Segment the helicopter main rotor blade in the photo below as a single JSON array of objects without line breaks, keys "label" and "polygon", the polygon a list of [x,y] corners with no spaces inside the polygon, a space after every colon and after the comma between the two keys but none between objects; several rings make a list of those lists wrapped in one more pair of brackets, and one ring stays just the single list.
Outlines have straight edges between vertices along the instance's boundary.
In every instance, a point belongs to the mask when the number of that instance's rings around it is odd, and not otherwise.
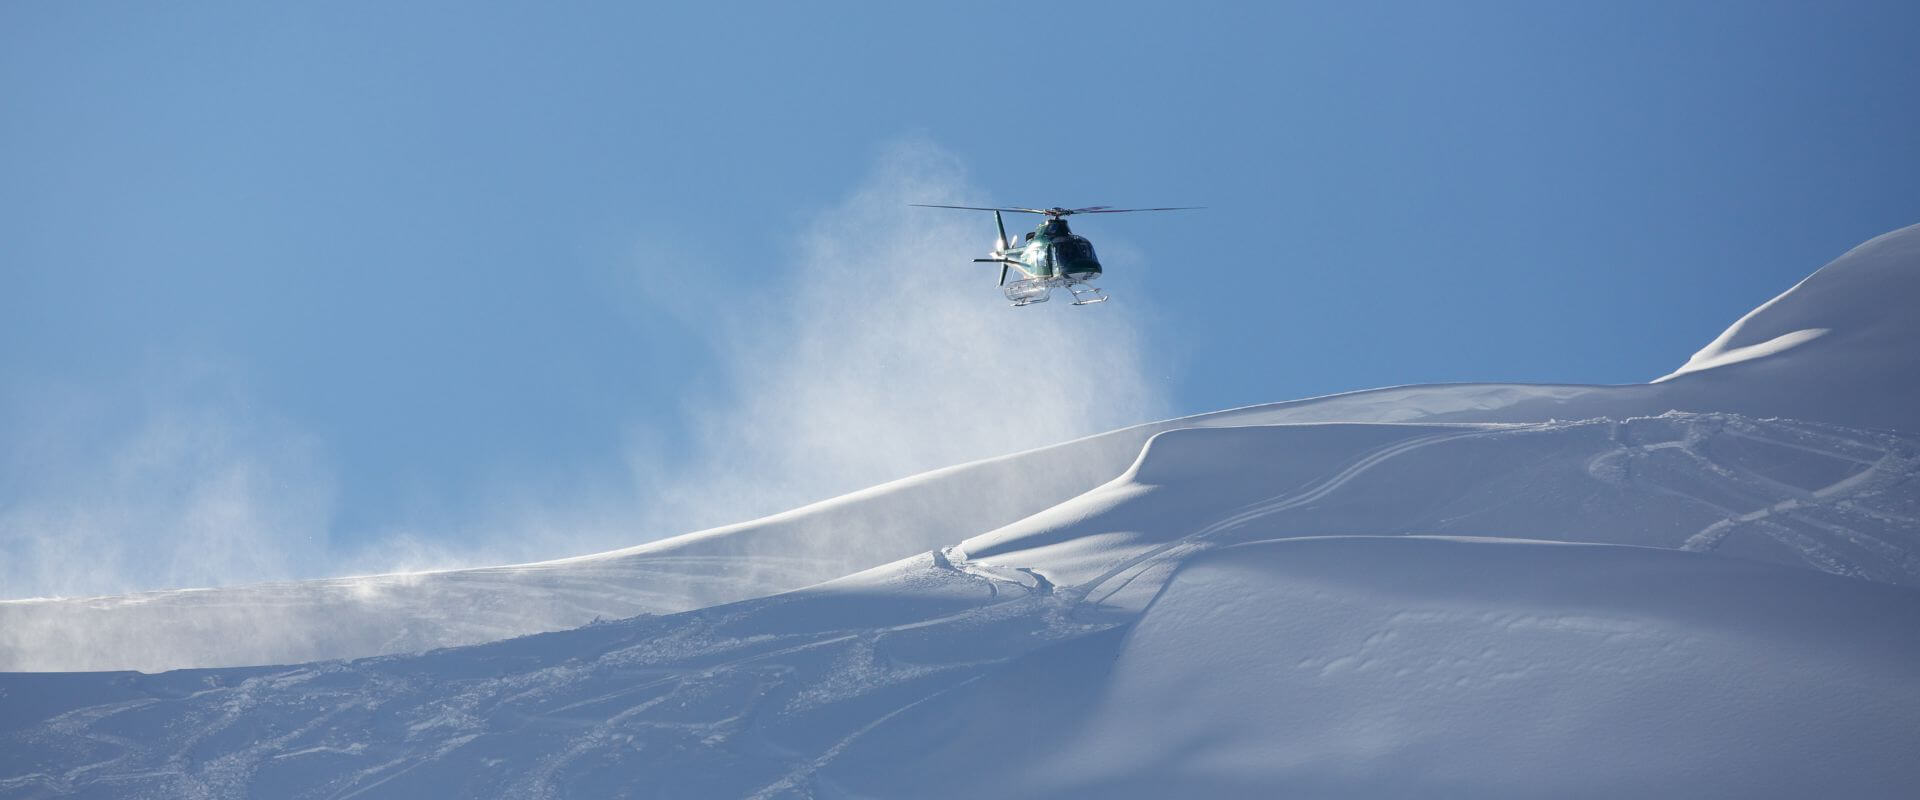
[{"label": "helicopter main rotor blade", "polygon": [[907,204],[916,207],[923,207],[1037,214],[1055,218],[1079,214],[1119,213],[1148,211],[1161,211],[1202,209],[1207,207],[1169,207],[1116,209],[1105,206],[1095,206],[1075,209],[1057,208],[1042,209],[1018,207],[977,207],[929,204]]},{"label": "helicopter main rotor blade", "polygon": [[1043,214],[1051,214],[1050,210],[1042,209],[1005,207],[996,208],[992,207],[972,207],[949,205],[923,204],[907,204],[911,206],[970,210],[993,211],[1026,213]]},{"label": "helicopter main rotor blade", "polygon": [[1186,210],[1203,209],[1207,207],[1169,207],[1124,209],[1115,209],[1100,207],[1088,209],[1076,209],[1071,213],[1118,213],[1148,211]]}]

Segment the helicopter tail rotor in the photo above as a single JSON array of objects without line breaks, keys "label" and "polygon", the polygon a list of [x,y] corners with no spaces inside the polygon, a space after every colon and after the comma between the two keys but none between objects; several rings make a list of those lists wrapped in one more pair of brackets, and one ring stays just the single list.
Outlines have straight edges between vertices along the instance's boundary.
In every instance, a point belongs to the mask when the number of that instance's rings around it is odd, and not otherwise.
[{"label": "helicopter tail rotor", "polygon": [[[998,234],[998,238],[996,242],[994,256],[1004,258],[1003,254],[1008,245],[1008,238],[1001,211],[994,211]],[[999,282],[1001,286],[1005,285],[1010,265],[1003,263]]]}]

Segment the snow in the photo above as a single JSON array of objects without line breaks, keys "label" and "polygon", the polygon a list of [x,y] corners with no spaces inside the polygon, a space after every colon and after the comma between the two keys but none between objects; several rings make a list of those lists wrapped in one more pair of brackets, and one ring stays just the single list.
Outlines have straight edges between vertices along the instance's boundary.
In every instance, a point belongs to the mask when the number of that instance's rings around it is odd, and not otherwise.
[{"label": "snow", "polygon": [[1393,387],[1170,420],[918,475],[771,517],[590,556],[489,569],[0,604],[0,669],[0,733],[0,797],[841,796],[1906,796],[1920,769],[1909,753],[1920,696],[1920,414],[1913,406],[1920,226],[1867,242],[1744,318],[1672,376],[1634,386],[1445,385]]},{"label": "snow", "polygon": [[1129,567],[1141,554],[1284,535],[1415,533],[1533,538],[1714,551],[1909,586],[1920,586],[1920,531],[1903,511],[1917,494],[1919,437],[1733,416],[1670,413],[1658,417],[1527,424],[1325,424],[1177,430],[1155,436],[1129,472],[1107,485],[1027,519],[960,543],[969,558],[1009,565],[1034,565],[1058,583],[1070,584]]},{"label": "snow", "polygon": [[1706,402],[1747,414],[1794,417],[1866,427],[1920,430],[1920,405],[1913,402],[1916,375],[1920,373],[1920,317],[1913,313],[1914,298],[1920,297],[1920,224],[1878,236],[1842,255],[1781,295],[1745,315],[1673,373],[1658,380],[1686,408],[1702,408]]},{"label": "snow", "polygon": [[1811,328],[1792,331],[1756,344],[1734,347],[1725,344],[1725,340],[1741,327],[1737,322],[1735,327],[1731,329],[1712,345],[1696,354],[1679,370],[1654,381],[1659,382],[1684,374],[1700,371],[1779,354],[1831,332],[1825,328]]},{"label": "snow", "polygon": [[1025,785],[1070,796],[1293,796],[1630,797],[1895,796],[1909,793],[1920,772],[1911,755],[1913,721],[1920,718],[1919,596],[1866,583],[1660,549],[1473,539],[1362,537],[1254,542],[1214,551],[1189,561],[1127,637],[1097,702],[1080,712],[1079,734],[1025,765]]},{"label": "snow", "polygon": [[[1911,343],[1920,326],[1902,300],[1920,292],[1920,224],[1888,233],[1861,244],[1788,290],[1742,317],[1676,371],[1658,380],[1663,381],[1760,357],[1779,355],[1820,336],[1837,331],[1841,340],[1832,347],[1853,349],[1852,360],[1868,356],[1881,363],[1913,363]],[[1816,363],[1824,354],[1805,352],[1775,359]],[[1815,363],[1802,363],[1801,368],[1819,368]]]},{"label": "snow", "polygon": [[1571,398],[1593,387],[1463,385],[1439,387],[1402,387],[1231,410],[1123,429],[1075,441],[929,472],[758,520],[697,532],[611,552],[540,563],[476,569],[148,593],[115,597],[0,601],[0,671],[137,669],[147,670],[296,662],[420,651],[584,625],[592,620],[678,612],[795,589],[949,544],[1030,516],[1100,485],[1127,469],[1154,434],[1177,429],[1340,419],[1389,421],[1426,415],[1489,415],[1521,401]]}]

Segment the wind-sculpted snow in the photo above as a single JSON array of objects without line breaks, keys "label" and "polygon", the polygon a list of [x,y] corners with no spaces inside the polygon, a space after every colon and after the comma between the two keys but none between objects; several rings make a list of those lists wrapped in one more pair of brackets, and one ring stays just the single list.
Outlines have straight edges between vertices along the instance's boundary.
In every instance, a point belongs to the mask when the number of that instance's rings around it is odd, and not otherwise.
[{"label": "wind-sculpted snow", "polygon": [[631,796],[636,797],[981,796],[1268,796],[1282,788],[1322,797],[1434,793],[1468,796],[1753,796],[1777,792],[1889,797],[1920,775],[1908,754],[1910,721],[1920,710],[1916,596],[1903,590],[1747,562],[1650,549],[1397,538],[1287,541],[1197,556],[1141,616],[1084,601],[1092,586],[1052,594],[946,567],[928,556],[836,586],[669,617],[624,622],[427,655],[295,668],[188,672],[157,676],[12,676],[7,696],[41,695],[39,703],[10,702],[0,796],[189,797]]},{"label": "wind-sculpted snow", "polygon": [[0,670],[164,669],[296,662],[408,652],[483,642],[644,613],[673,613],[796,589],[946,545],[1027,517],[1102,484],[1126,470],[1152,435],[1181,428],[1346,420],[1395,422],[1432,416],[1479,418],[1528,400],[1552,406],[1544,415],[1567,412],[1566,403],[1594,392],[1593,387],[1480,384],[1392,388],[1232,410],[1129,428],[1044,448],[929,472],[766,518],[600,554],[526,565],[90,598],[0,601]]},{"label": "wind-sculpted snow", "polygon": [[1126,639],[1093,708],[1076,715],[1077,727],[1011,777],[1034,796],[1385,797],[1896,797],[1911,793],[1920,769],[1911,757],[1913,720],[1920,718],[1920,597],[1911,592],[1740,561],[1652,549],[1423,538],[1339,538],[1260,542],[1218,550],[1190,561]]},{"label": "wind-sculpted snow", "polygon": [[[796,589],[947,544],[1018,521],[1093,488],[1128,469],[1148,440],[1162,432],[1303,422],[1493,419],[1500,422],[1537,422],[1573,411],[1646,405],[1636,394],[1626,403],[1605,388],[1467,384],[1386,389],[1239,409],[1132,428],[1036,450],[936,471],[759,520],[592,556],[518,566],[93,598],[0,602],[0,670],[144,669],[277,663],[407,652],[482,642],[644,613],[672,613]],[[1883,526],[1911,518],[1863,507],[1842,528],[1870,537]],[[1783,515],[1757,527],[1785,537],[1818,526],[1803,514]],[[1649,460],[1656,471],[1681,453],[1714,476],[1725,469],[1698,450],[1681,450]],[[1773,460],[1813,463],[1834,458],[1791,448]],[[1700,498],[1686,515],[1654,525],[1690,524],[1713,498]],[[1862,454],[1894,440],[1881,433],[1861,432]],[[1676,504],[1668,492],[1655,492],[1650,511]],[[1255,471],[1278,469],[1274,458],[1246,467]],[[1758,510],[1725,505],[1727,518]],[[1808,534],[1813,545],[1832,536],[1830,532]],[[1904,463],[1895,458],[1887,475],[1899,475]],[[1753,550],[1743,538],[1733,549]]]},{"label": "wind-sculpted snow", "polygon": [[103,696],[65,676],[14,676],[4,679],[10,723],[0,764],[0,796],[66,794],[107,797],[424,796],[744,796],[808,784],[814,769],[892,710],[979,678],[1030,649],[1113,627],[1115,620],[1070,620],[1061,601],[1010,582],[1004,586],[923,557],[807,591],[660,618],[646,618],[420,656],[296,668],[190,672],[153,676],[93,676],[114,698],[103,705],[59,711],[12,698],[57,693],[91,703]]},{"label": "wind-sculpted snow", "polygon": [[1773,415],[1920,432],[1920,343],[1920,316],[1912,312],[1920,293],[1920,224],[1876,237],[1852,249],[1785,292],[1742,317],[1677,370],[1657,382],[1677,408],[1736,411],[1756,415]]},{"label": "wind-sculpted snow", "polygon": [[[1474,794],[1518,793],[1551,772],[1543,750],[1576,767],[1572,740],[1612,767],[1648,756],[1639,728],[1660,732],[1651,771],[1696,796],[1723,783],[1719,768],[1685,769],[1737,749],[1744,787],[1774,779],[1874,788],[1911,777],[1890,730],[1920,710],[1915,681],[1920,593],[1820,572],[1914,583],[1913,442],[1894,434],[1720,415],[1674,415],[1626,420],[1494,425],[1321,424],[1182,430],[1157,435],[1126,474],[1075,500],[965,542],[794,593],[434,653],[288,668],[1,677],[0,796],[202,797],[603,796],[957,796],[994,785],[1002,796],[1089,791],[1151,797],[1185,785],[1256,796],[1277,785],[1333,794],[1438,787]],[[1439,552],[1416,537],[1338,546],[1295,564],[1272,539],[1351,533],[1452,533],[1631,543],[1649,547],[1529,545],[1510,539]],[[1397,729],[1381,685],[1396,685],[1418,717]],[[1562,788],[1638,788],[1629,775],[1599,783],[1568,773]],[[1788,566],[1655,548],[1735,549]],[[1449,765],[1474,746],[1493,754],[1464,777]],[[922,783],[956,759],[991,770]],[[1274,704],[1297,693],[1318,698],[1291,719]],[[1515,730],[1540,725],[1567,743],[1559,751]],[[1179,681],[1213,682],[1183,711]],[[1153,716],[1169,716],[1171,739],[1151,734]],[[1765,703],[1788,686],[1804,693],[1790,703]],[[1213,643],[1211,651],[1166,632],[1179,629]],[[1707,735],[1725,725],[1741,734],[1726,742]]]},{"label": "wind-sculpted snow", "polygon": [[[1920,437],[1786,421],[1674,413],[1651,418],[1501,425],[1295,425],[1173,431],[1154,438],[1128,474],[1084,496],[960,545],[970,558],[997,563],[1046,562],[1065,583],[1118,568],[1135,552],[1259,538],[1345,534],[1450,534],[1618,544],[1717,552],[1902,585],[1920,584]],[[1325,464],[1346,465],[1329,475]]]}]

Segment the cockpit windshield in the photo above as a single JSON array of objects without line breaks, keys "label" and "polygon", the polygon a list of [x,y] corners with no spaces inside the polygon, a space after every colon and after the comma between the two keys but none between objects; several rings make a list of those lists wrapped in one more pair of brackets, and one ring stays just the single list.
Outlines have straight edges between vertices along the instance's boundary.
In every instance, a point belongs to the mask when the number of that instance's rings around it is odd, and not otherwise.
[{"label": "cockpit windshield", "polygon": [[1095,260],[1091,244],[1087,240],[1077,237],[1069,239],[1059,240],[1053,244],[1053,255],[1056,263],[1065,264],[1076,264]]}]

